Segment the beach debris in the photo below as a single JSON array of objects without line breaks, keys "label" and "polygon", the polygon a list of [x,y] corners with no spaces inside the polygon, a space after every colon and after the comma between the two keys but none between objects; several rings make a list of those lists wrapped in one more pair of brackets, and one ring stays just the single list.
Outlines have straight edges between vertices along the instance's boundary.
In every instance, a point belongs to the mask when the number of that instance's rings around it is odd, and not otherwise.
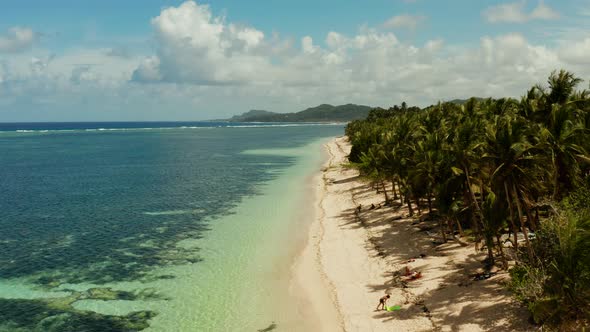
[{"label": "beach debris", "polygon": [[394,305],[396,306],[392,306],[386,307],[386,311],[390,312],[395,311],[402,310],[401,305]]},{"label": "beach debris", "polygon": [[476,281],[478,281],[488,279],[497,274],[496,272],[484,272],[482,273],[477,273],[473,276],[473,280]]},{"label": "beach debris", "polygon": [[406,262],[409,263],[414,262],[418,259],[422,259],[426,257],[427,255],[423,253],[422,253],[417,256],[413,256],[409,258]]}]

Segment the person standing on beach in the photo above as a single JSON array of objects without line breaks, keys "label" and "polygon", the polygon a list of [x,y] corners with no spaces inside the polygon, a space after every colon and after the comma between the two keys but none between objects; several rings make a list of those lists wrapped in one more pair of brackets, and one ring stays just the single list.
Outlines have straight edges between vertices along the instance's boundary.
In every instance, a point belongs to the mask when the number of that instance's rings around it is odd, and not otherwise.
[{"label": "person standing on beach", "polygon": [[382,297],[379,299],[379,303],[376,309],[376,310],[380,310],[379,308],[381,305],[381,310],[385,310],[386,306],[386,303],[390,297],[389,293],[388,295],[387,293],[386,295]]}]

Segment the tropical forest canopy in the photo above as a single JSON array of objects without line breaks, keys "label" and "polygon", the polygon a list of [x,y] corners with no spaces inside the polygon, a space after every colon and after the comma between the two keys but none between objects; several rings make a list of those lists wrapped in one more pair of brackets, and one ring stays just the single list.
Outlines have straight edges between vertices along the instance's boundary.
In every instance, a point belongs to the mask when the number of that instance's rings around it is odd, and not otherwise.
[{"label": "tropical forest canopy", "polygon": [[425,209],[438,220],[442,239],[456,238],[456,234],[471,236],[487,255],[487,268],[497,265],[507,270],[511,261],[512,288],[518,297],[527,304],[537,323],[563,324],[588,320],[590,309],[590,161],[589,157],[590,91],[579,87],[583,81],[572,73],[562,70],[551,73],[546,85],[534,85],[519,99],[471,99],[463,103],[446,102],[424,108],[410,107],[404,104],[387,109],[377,108],[370,111],[366,119],[350,122],[345,131],[352,144],[349,160],[366,176],[383,188],[393,188],[389,194],[384,190],[386,202],[392,197],[408,207],[410,215]]}]

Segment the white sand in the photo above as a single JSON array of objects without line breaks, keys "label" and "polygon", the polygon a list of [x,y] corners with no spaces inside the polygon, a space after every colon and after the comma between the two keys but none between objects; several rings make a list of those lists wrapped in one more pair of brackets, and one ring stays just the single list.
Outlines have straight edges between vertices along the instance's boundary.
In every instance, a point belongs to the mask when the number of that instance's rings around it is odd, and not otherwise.
[{"label": "white sand", "polygon": [[[475,281],[469,275],[480,271],[485,253],[476,253],[473,244],[464,247],[453,241],[437,246],[431,241],[438,239],[438,234],[423,232],[417,226],[434,225],[433,220],[416,225],[417,219],[408,217],[407,207],[401,208],[385,207],[373,210],[367,208],[372,204],[383,203],[384,197],[359,178],[358,171],[342,167],[350,148],[345,138],[337,138],[326,145],[330,158],[316,182],[318,203],[316,217],[311,226],[307,245],[294,266],[293,292],[297,294],[303,315],[318,322],[313,330],[322,331],[521,331],[535,330],[527,322],[527,311],[515,302],[500,283],[508,277],[504,271],[487,280]],[[393,312],[375,311],[378,299],[386,293],[392,294],[388,305],[402,305],[402,310]],[[406,267],[424,274],[421,279],[404,283],[395,274]],[[411,257],[419,257],[420,253],[427,256],[408,262]],[[363,207],[359,214],[354,212],[359,203]]]}]

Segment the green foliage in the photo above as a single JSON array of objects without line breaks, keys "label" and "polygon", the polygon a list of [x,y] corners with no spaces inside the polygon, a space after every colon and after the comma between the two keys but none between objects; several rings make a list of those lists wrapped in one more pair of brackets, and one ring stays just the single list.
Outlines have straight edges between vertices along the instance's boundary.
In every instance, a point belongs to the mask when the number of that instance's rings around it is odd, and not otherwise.
[{"label": "green foliage", "polygon": [[547,323],[557,325],[569,320],[590,318],[590,204],[590,191],[586,188],[582,188],[564,200],[557,208],[558,212],[554,217],[543,223],[540,231],[536,233],[537,239],[534,244],[536,259],[529,261],[523,261],[521,265],[511,270],[511,287],[517,295],[528,306],[536,323]]},{"label": "green foliage", "polygon": [[[575,90],[581,80],[571,73],[561,70],[550,75],[547,87],[534,86],[519,100],[509,98],[493,99],[470,99],[461,103],[440,103],[421,109],[404,104],[387,109],[372,109],[365,120],[352,121],[345,129],[353,148],[348,159],[357,165],[362,174],[380,182],[390,181],[398,188],[411,216],[416,202],[426,200],[449,225],[456,223],[459,229],[467,225],[466,234],[472,235],[477,242],[484,240],[488,249],[488,263],[494,264],[496,253],[503,253],[501,237],[510,229],[519,267],[513,270],[513,290],[529,307],[536,321],[557,323],[561,317],[586,317],[588,309],[588,289],[590,244],[588,215],[583,212],[590,204],[590,193],[579,188],[590,185],[589,131],[590,117],[590,90]],[[538,210],[547,203],[559,205],[557,216],[546,210],[541,215]],[[445,236],[444,223],[440,223],[441,235]]]}]

